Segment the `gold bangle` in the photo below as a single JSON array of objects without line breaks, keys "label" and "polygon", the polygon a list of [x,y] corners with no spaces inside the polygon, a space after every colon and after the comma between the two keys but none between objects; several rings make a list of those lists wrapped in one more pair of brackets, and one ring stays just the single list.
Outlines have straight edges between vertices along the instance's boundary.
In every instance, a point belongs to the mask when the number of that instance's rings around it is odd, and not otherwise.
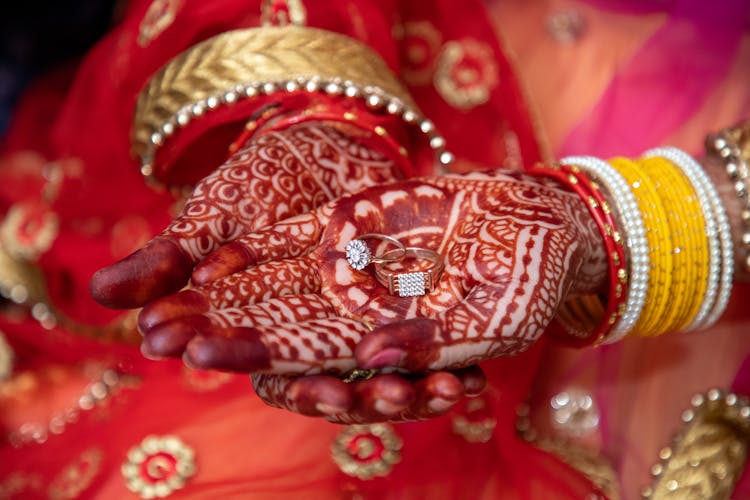
[{"label": "gold bangle", "polygon": [[[343,35],[319,29],[297,26],[265,27],[231,31],[213,37],[190,48],[171,60],[151,78],[139,95],[133,125],[133,149],[146,167],[150,164],[158,147],[176,130],[207,111],[244,99],[273,92],[277,90],[319,90],[315,85],[326,85],[326,93],[368,98],[366,102],[375,106],[388,105],[388,113],[401,114],[406,123],[415,123],[422,132],[430,136],[430,145],[435,149],[442,164],[448,164],[453,158],[443,150],[444,140],[433,133],[434,127],[431,122],[422,119],[408,92],[377,53],[362,43]],[[143,175],[150,175],[153,169],[149,166]]]},{"label": "gold bangle", "polygon": [[623,176],[632,188],[642,215],[649,248],[649,259],[651,263],[651,269],[649,273],[649,286],[647,292],[645,305],[640,317],[630,334],[634,336],[649,336],[657,331],[658,323],[664,316],[665,309],[669,307],[669,291],[671,286],[673,262],[672,255],[672,240],[665,209],[656,188],[648,177],[638,164],[626,158],[614,158],[608,162]]}]

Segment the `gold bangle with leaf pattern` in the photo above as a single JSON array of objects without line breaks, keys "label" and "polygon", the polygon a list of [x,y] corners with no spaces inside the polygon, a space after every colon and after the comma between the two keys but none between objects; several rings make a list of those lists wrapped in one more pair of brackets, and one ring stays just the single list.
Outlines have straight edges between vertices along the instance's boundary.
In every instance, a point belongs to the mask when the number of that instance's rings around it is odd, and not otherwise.
[{"label": "gold bangle with leaf pattern", "polygon": [[139,95],[133,126],[133,151],[142,158],[142,174],[152,176],[154,153],[176,130],[209,111],[245,99],[277,92],[307,91],[361,98],[371,109],[382,109],[390,114],[400,115],[407,124],[416,125],[422,134],[426,135],[441,165],[448,165],[454,159],[444,148],[445,140],[435,132],[433,124],[421,115],[404,86],[398,80],[378,54],[364,44],[343,35],[319,29],[297,26],[255,28],[226,32],[194,46],[173,59],[151,78]]}]

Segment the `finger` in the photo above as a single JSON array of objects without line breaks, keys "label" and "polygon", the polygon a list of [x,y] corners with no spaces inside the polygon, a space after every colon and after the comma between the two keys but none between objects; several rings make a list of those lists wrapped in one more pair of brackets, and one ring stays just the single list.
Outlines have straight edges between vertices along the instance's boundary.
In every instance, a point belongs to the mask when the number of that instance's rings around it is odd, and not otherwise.
[{"label": "finger", "polygon": [[96,272],[89,283],[90,293],[97,302],[109,308],[122,309],[139,307],[147,302],[180,289],[187,281],[194,262],[171,240],[157,236],[144,247],[116,263]]},{"label": "finger", "polygon": [[165,322],[181,317],[205,313],[209,311],[239,307],[269,300],[279,296],[308,294],[317,293],[320,289],[320,276],[308,258],[276,262],[270,262],[208,284],[204,286],[182,291],[178,293],[158,300],[146,305],[138,315],[138,325],[141,332],[146,332]]},{"label": "finger", "polygon": [[222,309],[205,313],[187,314],[167,320],[148,328],[141,328],[144,338],[141,346],[142,354],[151,359],[181,357],[188,343],[199,331],[214,331],[229,327],[272,327],[279,324],[307,321],[315,319],[324,319],[335,315],[334,307],[325,299],[316,295],[289,295],[261,303],[239,308]]},{"label": "finger", "polygon": [[354,390],[354,403],[348,418],[358,422],[374,422],[390,420],[406,410],[415,401],[416,393],[413,384],[397,374],[382,374],[367,380],[356,382]]},{"label": "finger", "polygon": [[475,364],[480,361],[497,357],[518,354],[528,349],[538,339],[554,314],[554,308],[540,300],[532,302],[531,297],[538,296],[538,291],[525,290],[520,286],[492,285],[474,287],[464,300],[431,318],[418,318],[390,323],[376,329],[364,339],[357,349],[357,360],[363,368],[396,367],[412,372],[461,368]]},{"label": "finger", "polygon": [[413,404],[400,414],[400,418],[404,420],[423,420],[436,417],[445,414],[464,397],[464,386],[460,378],[450,372],[444,371],[431,373],[415,382],[414,387],[416,396]]},{"label": "finger", "polygon": [[188,343],[196,334],[196,327],[201,324],[208,325],[209,321],[205,316],[197,315],[178,318],[161,324],[145,333],[141,345],[141,352],[147,359],[157,360],[167,358],[181,358]]},{"label": "finger", "polygon": [[258,208],[245,201],[243,177],[237,178],[237,173],[243,171],[244,166],[225,164],[198,184],[179,217],[160,234],[139,250],[110,266],[95,273],[90,283],[90,290],[95,300],[110,308],[135,308],[162,296],[177,291],[186,284],[195,263],[220,245],[237,237],[247,231],[249,222],[259,220]]},{"label": "finger", "polygon": [[487,383],[486,377],[482,369],[478,365],[474,365],[465,368],[453,371],[452,373],[458,377],[462,384],[464,389],[464,395],[468,397],[474,397],[480,395],[486,387]]},{"label": "finger", "polygon": [[349,384],[355,387],[356,402],[348,412],[326,417],[330,421],[343,424],[370,423],[385,421],[396,422],[423,420],[437,417],[448,412],[466,396],[481,392],[485,383],[484,375],[480,367],[474,366],[466,369],[449,372],[434,372],[416,380],[393,374],[377,376],[369,381],[359,381]]},{"label": "finger", "polygon": [[254,388],[259,397],[268,405],[309,416],[333,416],[342,414],[348,411],[353,404],[354,396],[353,387],[335,377],[323,375],[317,375],[301,377],[290,377],[277,375],[253,374],[252,379]]},{"label": "finger", "polygon": [[319,241],[328,217],[326,209],[321,209],[288,219],[260,231],[245,235],[211,253],[196,266],[192,274],[192,282],[197,285],[203,285],[265,262],[292,258],[307,254]]},{"label": "finger", "polygon": [[331,318],[280,324],[272,328],[256,327],[220,327],[213,325],[196,328],[197,334],[187,345],[183,359],[187,365],[195,368],[224,370],[240,372],[257,372],[283,374],[318,374],[322,373],[341,374],[355,368],[354,349],[356,345],[369,330],[362,322],[345,318]]}]

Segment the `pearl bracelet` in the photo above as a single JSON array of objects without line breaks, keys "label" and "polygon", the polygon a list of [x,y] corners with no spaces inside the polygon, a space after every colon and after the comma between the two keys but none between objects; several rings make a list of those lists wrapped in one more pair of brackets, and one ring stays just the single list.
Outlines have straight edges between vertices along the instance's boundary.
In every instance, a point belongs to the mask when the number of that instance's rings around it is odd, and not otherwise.
[{"label": "pearl bracelet", "polygon": [[689,155],[680,149],[671,147],[663,147],[650,150],[644,153],[643,157],[662,157],[677,165],[689,179],[694,188],[706,222],[706,232],[709,239],[709,252],[710,258],[707,290],[698,312],[686,331],[710,326],[716,322],[726,308],[731,293],[734,265],[733,245],[728,218],[715,187],[700,165]]},{"label": "pearl bracelet", "polygon": [[624,338],[637,322],[644,306],[649,279],[649,270],[650,264],[648,252],[648,243],[646,237],[644,223],[635,197],[624,177],[605,161],[594,157],[584,156],[574,156],[561,159],[560,163],[565,165],[576,166],[585,171],[607,189],[612,201],[616,204],[617,215],[621,222],[625,241],[625,246],[628,252],[629,282],[625,309],[621,317],[603,343],[612,343]]},{"label": "pearl bracelet", "polygon": [[437,171],[446,174],[448,166],[454,161],[454,155],[445,148],[445,139],[437,132],[433,122],[423,116],[419,110],[381,88],[376,86],[361,86],[351,81],[334,78],[329,79],[316,76],[277,81],[257,81],[242,83],[198,101],[185,104],[159,126],[157,130],[150,135],[144,153],[141,157],[141,172],[144,177],[151,178],[154,173],[153,163],[156,152],[171,136],[196,119],[216,109],[260,96],[281,95],[285,93],[319,93],[334,97],[339,96],[362,100],[372,112],[397,116],[408,126],[414,127],[425,139],[435,156]]}]

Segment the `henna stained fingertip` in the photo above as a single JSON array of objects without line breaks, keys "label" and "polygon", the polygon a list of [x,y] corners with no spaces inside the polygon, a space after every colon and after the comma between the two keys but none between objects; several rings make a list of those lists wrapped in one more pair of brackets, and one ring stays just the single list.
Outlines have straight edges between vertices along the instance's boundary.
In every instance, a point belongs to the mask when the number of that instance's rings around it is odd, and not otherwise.
[{"label": "henna stained fingertip", "polygon": [[195,316],[206,312],[210,310],[210,305],[206,297],[202,294],[194,290],[184,290],[184,291],[171,295],[150,303],[145,306],[138,315],[138,328],[141,333],[146,334],[151,330],[160,325],[168,321],[182,317]]},{"label": "henna stained fingertip", "polygon": [[234,242],[225,245],[215,251],[198,263],[193,271],[191,278],[192,283],[196,285],[204,285],[230,275],[236,272],[241,271],[254,264],[255,260],[244,245]]},{"label": "henna stained fingertip", "polygon": [[[198,329],[198,334],[187,344],[183,357],[185,364],[192,368],[199,369],[213,369],[244,373],[267,370],[271,368],[271,356],[267,348],[260,339],[258,331],[252,328],[240,327],[222,329],[218,327],[210,326]],[[210,333],[220,329],[221,333]]]},{"label": "henna stained fingertip", "polygon": [[186,254],[172,241],[162,237],[158,237],[150,241],[146,246],[112,265],[99,270],[92,276],[89,285],[90,293],[95,300],[106,307],[117,309],[130,309],[140,307],[148,302],[177,291],[187,283],[193,264]]}]

